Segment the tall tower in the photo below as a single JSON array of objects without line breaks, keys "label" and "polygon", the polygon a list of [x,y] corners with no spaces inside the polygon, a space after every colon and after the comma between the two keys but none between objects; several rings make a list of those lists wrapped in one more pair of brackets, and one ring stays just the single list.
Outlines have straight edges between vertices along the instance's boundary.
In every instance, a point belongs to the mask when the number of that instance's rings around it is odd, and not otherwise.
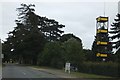
[{"label": "tall tower", "polygon": [[108,17],[103,17],[99,16],[101,17],[96,18],[96,40],[97,50],[96,57],[98,57],[104,60],[106,60],[106,59],[108,56],[110,52],[109,47],[109,43],[108,30]]}]

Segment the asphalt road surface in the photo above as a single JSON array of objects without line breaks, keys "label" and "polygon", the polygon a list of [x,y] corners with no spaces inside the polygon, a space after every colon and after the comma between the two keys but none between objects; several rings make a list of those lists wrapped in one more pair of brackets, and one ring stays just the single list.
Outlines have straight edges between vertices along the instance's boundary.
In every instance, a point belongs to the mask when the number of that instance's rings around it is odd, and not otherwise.
[{"label": "asphalt road surface", "polygon": [[3,69],[2,77],[5,78],[60,78],[59,75],[52,74],[44,71],[36,70],[26,66],[22,66],[14,64],[6,64],[6,65]]},{"label": "asphalt road surface", "polygon": [[89,79],[75,78],[77,77],[70,76],[70,75],[63,72],[59,73],[61,72],[57,71],[59,72],[52,70],[53,71],[49,70],[45,70],[39,69],[39,70],[28,66],[24,66],[16,64],[5,64],[5,66],[3,68],[2,73],[2,77],[3,79],[1,80],[89,80]]},{"label": "asphalt road surface", "polygon": [[[46,70],[42,69],[36,69],[32,67],[28,66],[25,66],[17,64],[5,64],[5,65],[2,70],[2,80],[71,80],[71,78],[75,78],[70,76],[70,75],[63,72],[56,71],[52,70],[50,70],[44,69]],[[74,79],[77,80],[82,80],[80,79]]]}]

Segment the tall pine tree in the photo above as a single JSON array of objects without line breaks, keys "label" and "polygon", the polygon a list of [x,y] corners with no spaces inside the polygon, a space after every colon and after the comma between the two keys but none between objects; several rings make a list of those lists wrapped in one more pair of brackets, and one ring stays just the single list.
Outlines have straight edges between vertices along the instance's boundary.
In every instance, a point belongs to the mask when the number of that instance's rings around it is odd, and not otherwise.
[{"label": "tall pine tree", "polygon": [[117,50],[115,52],[114,51],[115,55],[113,60],[117,61],[119,64],[120,60],[120,14],[117,14],[116,17],[118,18],[114,19],[115,23],[114,21],[112,25],[111,24],[112,27],[110,32],[109,32],[112,36],[109,37],[114,41],[110,42],[112,43],[112,48]]},{"label": "tall pine tree", "polygon": [[19,62],[32,64],[36,64],[37,62],[37,57],[38,55],[42,50],[44,46],[44,42],[45,44],[46,40],[49,41],[55,41],[60,39],[61,35],[64,32],[61,29],[65,26],[61,24],[60,24],[56,21],[52,19],[47,19],[49,18],[38,16],[40,15],[35,14],[35,8],[34,10],[35,5],[29,4],[30,5],[23,4],[22,3],[20,8],[17,8],[18,14],[18,19],[15,21],[17,26],[15,27],[13,31],[9,32],[9,37],[8,37],[6,42],[5,43],[4,42],[5,46],[9,46],[9,50],[5,49],[3,50],[7,50],[6,55],[8,55],[12,53],[11,57],[12,59],[14,55],[18,61],[19,59]]},{"label": "tall pine tree", "polygon": [[113,46],[112,47],[117,49],[117,52],[120,48],[120,14],[117,14],[116,17],[118,18],[114,19],[115,23],[114,21],[111,26],[113,27],[109,29],[111,29],[111,31],[109,33],[113,36],[110,36],[110,39],[114,40],[112,42]]}]

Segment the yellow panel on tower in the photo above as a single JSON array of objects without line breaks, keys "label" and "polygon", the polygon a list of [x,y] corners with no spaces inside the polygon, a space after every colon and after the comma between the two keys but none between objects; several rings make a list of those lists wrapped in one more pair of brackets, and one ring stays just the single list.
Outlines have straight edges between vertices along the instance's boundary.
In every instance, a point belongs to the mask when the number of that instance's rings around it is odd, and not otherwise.
[{"label": "yellow panel on tower", "polygon": [[98,17],[97,20],[99,22],[107,22],[108,21],[108,17]]},{"label": "yellow panel on tower", "polygon": [[99,41],[98,40],[97,45],[107,45],[109,43],[107,42],[101,42]]},{"label": "yellow panel on tower", "polygon": [[107,33],[109,31],[107,30],[97,30],[97,33]]}]

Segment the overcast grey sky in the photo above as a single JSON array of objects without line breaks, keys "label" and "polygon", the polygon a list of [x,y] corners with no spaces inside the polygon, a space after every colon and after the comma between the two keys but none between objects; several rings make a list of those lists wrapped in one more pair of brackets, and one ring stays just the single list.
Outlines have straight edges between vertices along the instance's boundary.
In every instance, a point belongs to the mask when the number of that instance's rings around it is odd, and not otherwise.
[{"label": "overcast grey sky", "polygon": [[[103,15],[104,11],[104,2],[64,2],[60,1],[62,2],[27,2],[27,4],[30,3],[32,3],[36,5],[35,10],[36,10],[35,13],[41,16],[46,16],[47,18],[54,19],[60,23],[65,25],[65,28],[63,29],[65,32],[66,33],[72,33],[81,39],[82,39],[82,41],[84,48],[91,49],[92,43],[93,43],[96,30],[96,17],[101,16]],[[16,27],[15,20],[16,18],[17,20],[17,13],[16,8],[20,7],[21,2],[4,2],[0,3],[0,29],[0,37],[2,40],[6,40],[4,39],[7,38],[7,33],[15,28],[12,27]],[[116,2],[105,2],[105,15],[109,17],[109,23],[112,23],[114,18],[118,11],[118,3]]]}]

